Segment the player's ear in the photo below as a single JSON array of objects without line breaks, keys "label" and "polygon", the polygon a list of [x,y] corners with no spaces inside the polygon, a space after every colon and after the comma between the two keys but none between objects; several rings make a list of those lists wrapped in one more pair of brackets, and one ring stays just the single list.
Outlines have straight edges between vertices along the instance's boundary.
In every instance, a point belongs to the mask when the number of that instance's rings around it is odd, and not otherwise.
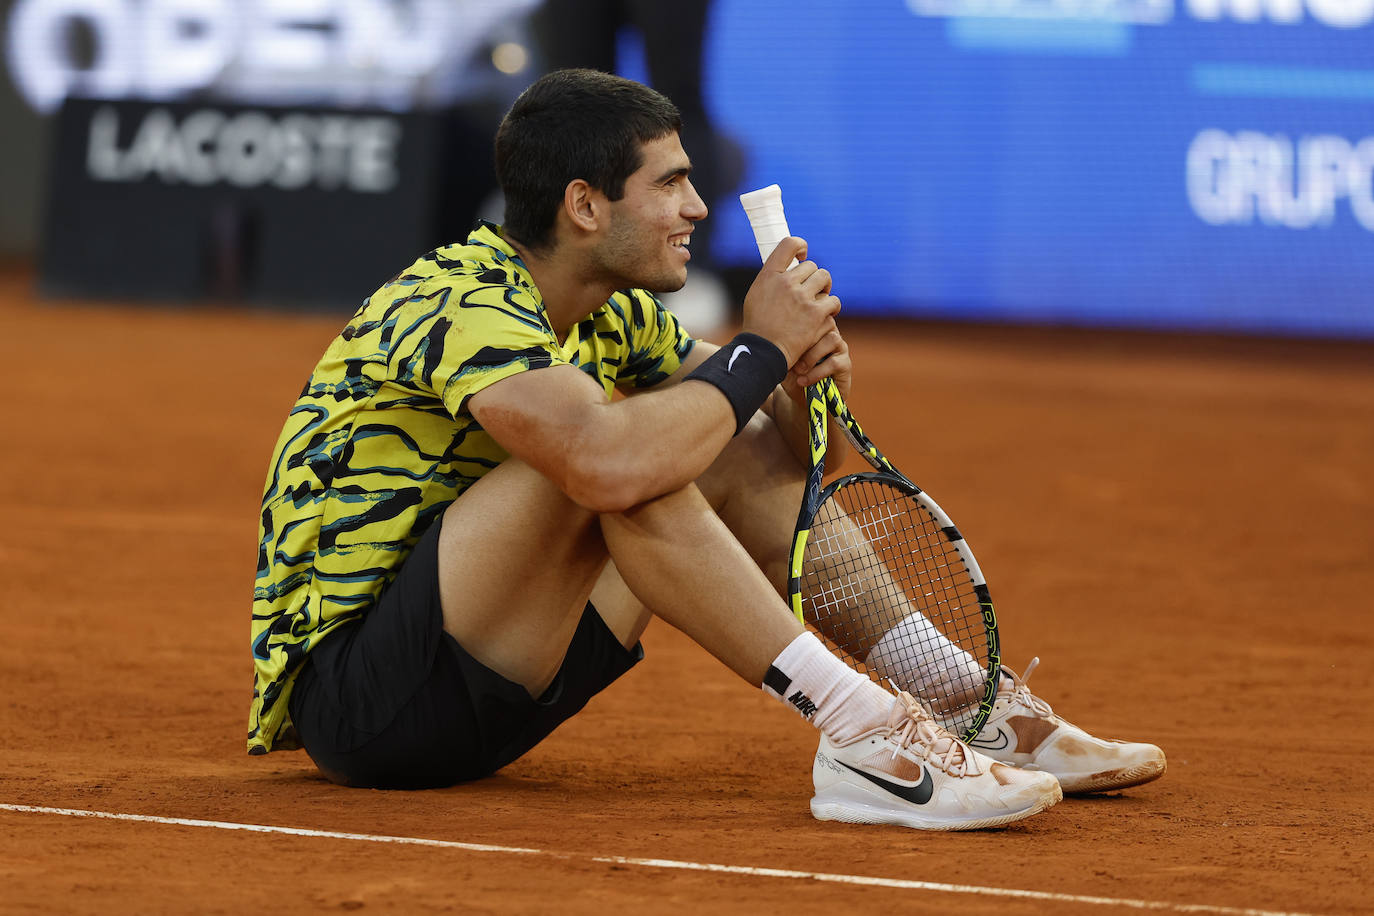
[{"label": "player's ear", "polygon": [[603,196],[582,179],[575,179],[565,187],[563,206],[564,210],[575,227],[585,232],[596,232],[605,216],[605,201]]}]

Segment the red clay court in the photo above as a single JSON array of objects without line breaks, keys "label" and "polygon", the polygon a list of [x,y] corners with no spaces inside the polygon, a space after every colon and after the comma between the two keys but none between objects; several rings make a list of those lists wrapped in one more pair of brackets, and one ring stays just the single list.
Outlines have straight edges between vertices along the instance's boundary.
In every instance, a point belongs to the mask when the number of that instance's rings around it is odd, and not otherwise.
[{"label": "red clay court", "polygon": [[27,273],[0,276],[9,384],[0,496],[0,562],[9,583],[0,642],[0,911],[66,913],[228,912],[721,913],[880,913],[1369,912],[1374,793],[1369,783],[1374,515],[1374,344],[916,325],[845,325],[859,368],[852,405],[873,437],[950,511],[977,550],[1003,621],[1005,662],[1018,670],[1040,655],[1034,690],[1091,732],[1158,742],[1170,757],[1160,782],[1110,796],[1072,800],[1007,829],[955,835],[816,823],[807,812],[814,733],[660,622],[649,627],[646,661],[533,752],[492,779],[435,792],[388,793],[337,788],[317,775],[303,752],[248,758],[243,743],[251,683],[248,628],[258,502],[271,444],[302,381],[343,318],[210,309],[37,303]]}]

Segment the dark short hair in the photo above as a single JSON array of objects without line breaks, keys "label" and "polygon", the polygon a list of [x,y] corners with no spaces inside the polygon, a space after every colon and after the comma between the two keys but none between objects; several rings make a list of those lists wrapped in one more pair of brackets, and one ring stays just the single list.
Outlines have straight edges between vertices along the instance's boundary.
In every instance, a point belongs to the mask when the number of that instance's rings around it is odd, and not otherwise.
[{"label": "dark short hair", "polygon": [[612,200],[622,199],[626,179],[642,165],[641,145],[681,130],[680,112],[668,98],[643,84],[591,69],[567,69],[551,72],[533,83],[517,98],[498,129],[495,141],[495,169],[506,202],[504,229],[509,237],[535,250],[550,244],[556,216],[568,183],[580,178]]}]

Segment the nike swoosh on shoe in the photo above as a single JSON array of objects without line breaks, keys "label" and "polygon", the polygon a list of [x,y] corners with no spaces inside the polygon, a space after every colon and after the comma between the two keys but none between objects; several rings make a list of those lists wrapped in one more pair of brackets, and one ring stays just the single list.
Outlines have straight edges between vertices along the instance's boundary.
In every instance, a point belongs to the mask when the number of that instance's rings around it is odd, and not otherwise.
[{"label": "nike swoosh on shoe", "polygon": [[922,768],[923,776],[921,781],[914,786],[906,786],[890,781],[856,768],[842,761],[836,761],[841,765],[890,793],[910,803],[920,805],[926,804],[930,799],[933,793],[933,778],[928,769]]},{"label": "nike swoosh on shoe", "polygon": [[967,742],[970,745],[982,749],[997,751],[1007,749],[1011,744],[1010,736],[999,725],[995,739],[988,735],[981,733],[973,739]]}]

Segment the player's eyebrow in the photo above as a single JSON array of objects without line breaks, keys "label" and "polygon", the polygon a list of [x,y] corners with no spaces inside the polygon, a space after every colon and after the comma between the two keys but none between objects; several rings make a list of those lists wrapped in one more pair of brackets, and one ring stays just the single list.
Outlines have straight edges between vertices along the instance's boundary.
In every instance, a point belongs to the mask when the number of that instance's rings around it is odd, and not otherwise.
[{"label": "player's eyebrow", "polygon": [[692,170],[692,166],[688,164],[689,165],[676,167],[665,172],[656,180],[656,183],[665,183],[676,177],[685,177],[689,176]]}]

